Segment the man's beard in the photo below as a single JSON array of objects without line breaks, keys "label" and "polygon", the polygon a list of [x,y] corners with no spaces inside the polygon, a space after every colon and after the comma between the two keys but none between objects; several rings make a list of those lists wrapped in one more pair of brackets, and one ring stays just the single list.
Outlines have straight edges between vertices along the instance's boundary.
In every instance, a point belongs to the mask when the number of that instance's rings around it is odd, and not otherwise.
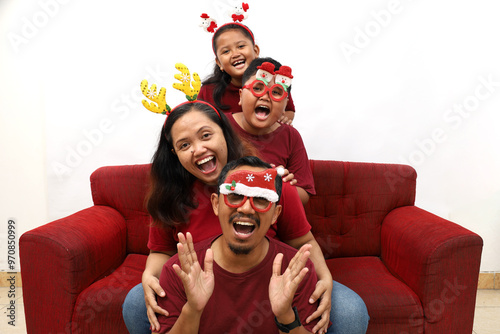
[{"label": "man's beard", "polygon": [[229,247],[232,252],[237,255],[248,255],[253,249],[253,247],[245,246],[238,245],[228,244]]}]

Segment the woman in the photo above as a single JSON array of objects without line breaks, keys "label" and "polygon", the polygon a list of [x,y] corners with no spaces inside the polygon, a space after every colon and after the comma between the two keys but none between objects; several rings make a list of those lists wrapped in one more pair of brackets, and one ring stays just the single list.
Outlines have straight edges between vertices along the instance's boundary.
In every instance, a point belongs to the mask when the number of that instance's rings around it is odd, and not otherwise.
[{"label": "woman", "polygon": [[[160,329],[155,313],[167,314],[167,310],[158,307],[155,296],[165,294],[158,282],[162,267],[170,257],[176,253],[177,232],[192,232],[196,242],[221,233],[219,221],[213,212],[210,202],[210,194],[215,191],[218,177],[226,162],[251,153],[251,148],[243,143],[233,131],[226,117],[211,105],[201,101],[182,103],[171,111],[163,127],[157,150],[153,158],[151,176],[152,185],[147,204],[148,210],[153,218],[148,245],[151,250],[142,279],[142,283],[132,289],[127,296],[123,308],[124,319],[130,333],[150,333],[149,324],[154,331]],[[308,321],[322,316],[314,330],[325,334],[330,316],[332,291],[332,278],[320,249],[312,234],[296,190],[288,182],[283,185],[283,193],[280,203],[283,207],[283,211],[273,229],[269,230],[268,237],[277,238],[298,249],[305,243],[312,244],[311,257],[316,269],[318,278],[316,289],[311,297],[311,303],[321,298],[319,308],[304,321]],[[349,315],[339,314],[340,319],[346,319],[346,326],[350,327],[346,333],[358,333],[352,330],[352,324],[357,322],[366,328],[368,319],[365,306],[361,299],[351,290],[336,283],[335,298],[341,297],[348,300],[349,306],[361,305],[355,308],[364,320],[352,319]],[[341,305],[334,305],[334,311],[342,311]],[[287,181],[294,176],[289,175],[283,179]]]}]

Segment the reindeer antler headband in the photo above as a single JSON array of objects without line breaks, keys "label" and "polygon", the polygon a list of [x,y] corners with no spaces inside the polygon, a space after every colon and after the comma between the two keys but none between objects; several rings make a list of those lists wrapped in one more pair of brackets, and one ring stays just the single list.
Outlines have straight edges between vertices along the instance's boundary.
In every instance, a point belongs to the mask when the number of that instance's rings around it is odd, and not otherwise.
[{"label": "reindeer antler headband", "polygon": [[[216,108],[204,101],[196,100],[201,86],[201,81],[198,74],[194,71],[192,75],[193,79],[191,81],[191,75],[188,67],[181,63],[177,63],[174,67],[182,73],[175,74],[174,78],[180,81],[180,83],[173,83],[173,88],[174,88],[186,94],[187,101],[178,106],[188,103],[197,102],[203,103],[211,107],[217,114],[220,118],[220,115]],[[160,114],[168,115],[172,112],[172,108],[166,103],[166,88],[161,87],[158,93],[156,84],[151,85],[148,89],[148,82],[145,78],[140,85],[143,95],[151,101],[151,102],[144,100],[142,102],[143,106],[150,111]]]}]

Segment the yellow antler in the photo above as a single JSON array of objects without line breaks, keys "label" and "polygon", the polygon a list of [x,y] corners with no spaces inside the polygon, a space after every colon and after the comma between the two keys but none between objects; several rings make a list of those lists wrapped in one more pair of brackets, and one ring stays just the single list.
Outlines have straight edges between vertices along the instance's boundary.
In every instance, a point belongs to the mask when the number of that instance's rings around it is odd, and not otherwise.
[{"label": "yellow antler", "polygon": [[197,73],[193,73],[193,81],[191,81],[190,71],[185,65],[181,63],[177,63],[175,66],[177,70],[181,71],[181,74],[175,74],[174,77],[182,83],[174,83],[173,86],[175,88],[186,94],[186,98],[190,101],[194,101],[197,97],[200,90],[201,85],[201,81]]},{"label": "yellow antler", "polygon": [[155,113],[164,114],[170,113],[171,109],[166,102],[165,98],[166,92],[166,88],[162,87],[157,95],[156,86],[154,83],[148,90],[148,81],[144,79],[141,83],[141,90],[144,96],[153,102],[150,103],[145,100],[141,101],[145,108]]}]

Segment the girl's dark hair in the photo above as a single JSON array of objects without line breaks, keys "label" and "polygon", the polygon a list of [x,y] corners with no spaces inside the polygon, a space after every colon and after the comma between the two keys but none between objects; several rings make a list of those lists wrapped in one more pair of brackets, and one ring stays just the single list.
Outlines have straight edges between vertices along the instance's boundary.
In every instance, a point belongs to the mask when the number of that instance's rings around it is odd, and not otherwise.
[{"label": "girl's dark hair", "polygon": [[[215,84],[213,92],[213,98],[217,108],[223,110],[227,110],[231,107],[227,105],[223,105],[221,100],[224,93],[228,85],[231,81],[231,76],[225,72],[221,71],[218,65],[215,63],[212,75],[211,75],[201,83],[204,84]],[[244,26],[240,24],[233,23],[229,23],[222,26],[215,31],[212,41],[212,46],[215,54],[216,53],[217,41],[220,35],[225,32],[231,30],[238,30],[242,32],[245,36],[251,40],[253,47],[255,43],[253,35],[248,27]]]},{"label": "girl's dark hair", "polygon": [[218,112],[209,104],[195,101],[191,103],[184,103],[174,108],[166,120],[161,132],[157,149],[153,157],[150,174],[151,187],[146,200],[147,209],[153,219],[153,224],[162,227],[177,225],[188,222],[188,213],[198,205],[193,201],[192,187],[196,178],[183,167],[174,152],[174,148],[172,143],[171,130],[176,121],[187,113],[195,110],[203,113],[221,128],[227,144],[227,160],[231,161],[246,155],[255,154],[252,150],[233,130],[228,120],[223,113]]}]

